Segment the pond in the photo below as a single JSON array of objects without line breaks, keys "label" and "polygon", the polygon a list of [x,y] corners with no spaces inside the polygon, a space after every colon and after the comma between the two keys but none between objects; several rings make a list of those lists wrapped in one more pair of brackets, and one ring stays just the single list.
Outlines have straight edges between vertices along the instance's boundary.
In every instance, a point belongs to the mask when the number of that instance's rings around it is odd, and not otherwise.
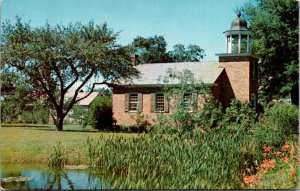
[{"label": "pond", "polygon": [[76,170],[76,169],[52,170],[47,167],[47,165],[40,164],[16,163],[2,163],[1,166],[0,176],[1,178],[1,184],[2,188],[6,189],[29,190],[37,189],[58,190],[67,190],[90,189],[106,189],[110,187],[110,184],[99,178],[90,174],[88,169]]}]

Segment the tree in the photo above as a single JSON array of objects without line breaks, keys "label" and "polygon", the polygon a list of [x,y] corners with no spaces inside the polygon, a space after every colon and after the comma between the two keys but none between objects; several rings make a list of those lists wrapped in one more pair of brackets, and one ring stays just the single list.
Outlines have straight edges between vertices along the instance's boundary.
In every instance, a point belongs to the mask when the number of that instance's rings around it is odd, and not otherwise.
[{"label": "tree", "polygon": [[[128,78],[138,75],[137,71],[130,63],[130,53],[132,50],[128,47],[122,47],[116,43],[117,34],[107,27],[107,24],[100,25],[96,25],[92,22],[86,25],[78,23],[66,26],[60,25],[52,27],[48,24],[42,27],[37,28],[33,28],[27,23],[22,23],[20,18],[17,18],[16,24],[12,24],[7,20],[3,25],[1,38],[2,42],[2,50],[1,48],[2,59],[1,66],[5,65],[11,70],[15,70],[22,74],[28,81],[29,84],[46,96],[56,114],[53,116],[54,122],[58,131],[63,130],[63,121],[65,117],[74,105],[91,94],[95,86],[101,84],[112,86],[121,79]],[[77,98],[79,91],[91,81],[95,76],[101,76],[102,81],[96,83],[92,83],[89,94],[81,98]],[[74,96],[66,102],[65,95],[72,87],[75,91]]]},{"label": "tree", "polygon": [[135,49],[138,55],[139,55],[138,59],[138,63],[160,63],[172,61],[170,55],[166,52],[166,48],[167,44],[163,36],[158,36],[154,35],[156,36],[146,38],[139,36],[134,39],[132,45]]},{"label": "tree", "polygon": [[292,103],[298,105],[299,103],[299,87],[298,78],[299,74],[298,70],[298,39],[299,31],[298,26],[299,22],[298,18],[299,8],[298,1],[294,0],[256,0],[255,4],[247,4],[242,7],[245,19],[251,24],[250,28],[252,32],[253,44],[253,52],[260,58],[259,69],[260,76],[259,78],[259,82],[261,86],[261,92],[266,101],[270,101],[274,98],[278,98],[282,96],[286,96],[289,92],[291,95]]},{"label": "tree", "polygon": [[174,61],[177,62],[196,62],[201,60],[205,56],[204,51],[205,50],[201,49],[198,45],[188,45],[186,49],[183,44],[177,44],[173,46],[173,51],[170,51],[169,53]]},{"label": "tree", "polygon": [[85,125],[90,125],[95,128],[100,130],[107,129],[111,129],[112,127],[113,116],[112,109],[112,98],[110,95],[102,94],[102,95],[95,98],[92,102],[88,110],[88,114],[86,118]]}]

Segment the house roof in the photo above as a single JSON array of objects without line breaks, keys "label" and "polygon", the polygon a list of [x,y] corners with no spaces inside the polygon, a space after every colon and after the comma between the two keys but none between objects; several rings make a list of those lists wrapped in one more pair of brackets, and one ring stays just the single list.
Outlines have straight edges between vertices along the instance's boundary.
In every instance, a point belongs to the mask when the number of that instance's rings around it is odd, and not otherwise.
[{"label": "house roof", "polygon": [[[131,81],[120,83],[123,85],[138,85],[136,86],[145,85],[156,85],[163,84],[162,80],[164,76],[166,76],[168,70],[171,69],[175,70],[177,72],[181,72],[184,70],[190,70],[194,74],[195,80],[201,81],[205,84],[213,84],[216,80],[223,70],[223,68],[219,67],[219,62],[177,62],[173,63],[157,63],[141,64],[136,66],[136,67],[140,73],[139,78],[136,78]],[[178,84],[180,80],[173,80],[168,83],[174,84]],[[159,82],[159,77],[161,79]]]},{"label": "house roof", "polygon": [[[78,102],[79,105],[86,106],[90,105],[91,102],[98,96],[99,92],[92,92],[89,96]],[[89,93],[87,92],[79,92],[77,98],[77,100],[87,95]],[[66,93],[65,98],[72,98],[74,96],[75,92],[72,92],[70,91]]]}]

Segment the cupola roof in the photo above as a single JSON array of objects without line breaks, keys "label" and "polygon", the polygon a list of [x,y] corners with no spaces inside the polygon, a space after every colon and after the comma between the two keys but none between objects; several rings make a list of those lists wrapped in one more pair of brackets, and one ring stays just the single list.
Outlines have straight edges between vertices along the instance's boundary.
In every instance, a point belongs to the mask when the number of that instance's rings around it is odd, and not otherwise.
[{"label": "cupola roof", "polygon": [[237,14],[237,18],[232,21],[230,30],[248,30],[247,23],[246,21],[240,18],[241,17],[241,13],[239,11]]}]

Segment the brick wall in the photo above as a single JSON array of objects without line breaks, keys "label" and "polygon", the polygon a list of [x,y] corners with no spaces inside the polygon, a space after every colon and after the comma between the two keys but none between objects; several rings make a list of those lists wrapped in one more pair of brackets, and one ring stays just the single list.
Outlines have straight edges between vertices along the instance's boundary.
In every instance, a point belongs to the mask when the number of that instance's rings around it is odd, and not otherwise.
[{"label": "brick wall", "polygon": [[257,95],[258,86],[257,77],[257,73],[256,74],[256,79],[252,81],[251,77],[252,67],[251,62],[255,61],[254,68],[255,66],[257,71],[257,61],[254,57],[248,56],[242,57],[236,56],[238,57],[227,56],[229,57],[220,57],[219,59],[220,63],[220,67],[224,67],[225,69],[221,75],[221,99],[224,106],[227,107],[229,104],[232,98],[235,98],[242,101],[251,101],[251,93],[255,93]]},{"label": "brick wall", "polygon": [[[157,112],[151,112],[151,93],[159,92],[162,90],[158,88],[142,88],[138,89],[134,88],[136,89],[115,89],[112,96],[113,110],[113,115],[117,122],[117,125],[132,125],[136,124],[136,118],[137,112],[135,111],[125,111],[125,93],[136,92],[142,93],[143,99],[142,113],[146,118],[149,123],[153,124],[157,122]],[[205,100],[204,95],[198,94],[198,107],[202,107],[205,102]],[[174,100],[170,100],[169,108],[169,112],[163,114],[168,115],[172,113],[174,104]]]},{"label": "brick wall", "polygon": [[[211,86],[212,94],[216,99],[220,101],[225,108],[230,105],[230,101],[234,98],[243,101],[250,101],[252,93],[255,93],[257,98],[257,92],[258,88],[257,77],[254,81],[250,77],[252,69],[251,61],[255,60],[255,66],[257,70],[257,59],[249,56],[245,57],[228,57],[220,57],[220,67],[224,67],[224,70],[215,82],[214,86]],[[117,125],[132,125],[136,124],[136,116],[137,112],[125,111],[125,93],[136,92],[143,94],[142,114],[146,117],[147,121],[152,124],[156,123],[157,119],[157,113],[151,111],[151,93],[162,92],[161,88],[114,88],[112,97],[113,101],[113,113],[114,117],[117,121]],[[198,107],[202,107],[205,102],[203,95],[198,94]],[[172,111],[172,99],[169,108],[169,112],[164,114],[169,115]]]}]

